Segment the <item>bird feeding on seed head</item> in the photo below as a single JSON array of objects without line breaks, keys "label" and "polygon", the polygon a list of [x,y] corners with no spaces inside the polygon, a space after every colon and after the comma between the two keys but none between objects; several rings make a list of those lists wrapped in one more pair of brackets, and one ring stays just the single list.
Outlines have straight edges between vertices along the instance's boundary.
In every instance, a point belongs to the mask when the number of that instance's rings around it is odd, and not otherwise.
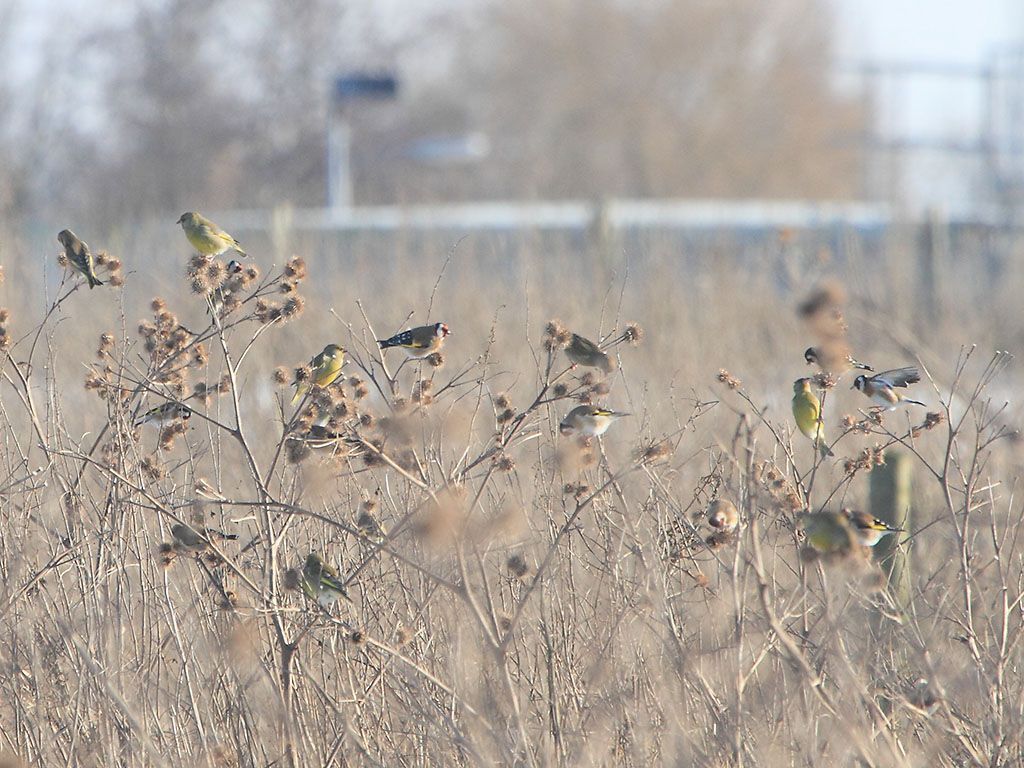
[{"label": "bird feeding on seed head", "polygon": [[[309,380],[318,387],[326,387],[333,383],[340,375],[344,364],[345,349],[337,344],[329,344],[319,353],[313,357],[309,365],[311,370]],[[293,405],[297,404],[309,389],[309,381],[305,380],[292,382],[297,387],[291,403]]]},{"label": "bird feeding on seed head", "polygon": [[857,389],[870,399],[876,408],[892,410],[903,404],[910,403],[925,406],[923,402],[910,398],[897,391],[897,388],[905,388],[921,380],[920,373],[916,367],[908,366],[902,368],[885,371],[871,376],[860,375],[856,378],[852,387]]},{"label": "bird feeding on seed head", "polygon": [[451,332],[446,323],[439,322],[434,324],[416,327],[399,333],[387,339],[377,341],[382,350],[394,347],[398,347],[405,351],[408,357],[415,359],[422,359],[440,350],[445,339]]},{"label": "bird feeding on seed head", "polygon": [[739,521],[738,511],[733,503],[727,499],[719,498],[711,502],[708,507],[707,516],[708,525],[724,533],[729,533],[733,531],[737,528]]},{"label": "bird feeding on seed head", "polygon": [[606,373],[612,372],[613,364],[611,358],[595,343],[573,332],[570,342],[565,349],[566,356],[574,366],[593,367],[598,368]]},{"label": "bird feeding on seed head", "polygon": [[893,526],[865,512],[847,509],[842,509],[852,527],[854,535],[860,545],[867,547],[873,547],[889,534],[902,533],[902,529]]},{"label": "bird feeding on seed head", "polygon": [[792,400],[792,409],[795,421],[801,433],[813,441],[824,458],[834,455],[825,442],[824,427],[821,417],[821,404],[819,399],[810,389],[811,380],[807,378],[801,378],[794,381],[794,396]]},{"label": "bird feeding on seed head", "polygon": [[64,247],[67,260],[69,265],[86,277],[90,289],[105,284],[95,275],[95,260],[87,244],[82,241],[70,230],[65,229],[58,233],[57,239]]},{"label": "bird feeding on seed head", "polygon": [[182,214],[176,223],[181,225],[189,242],[200,255],[210,259],[230,249],[237,251],[241,256],[248,256],[236,239],[199,213],[190,211]]},{"label": "bird feeding on seed head", "polygon": [[822,512],[804,514],[799,518],[798,522],[806,537],[808,543],[813,549],[822,554],[845,555],[852,551],[857,542],[857,538],[852,525],[846,515],[839,513],[822,511]]},{"label": "bird feeding on seed head", "polygon": [[136,420],[135,426],[139,426],[144,424],[148,424],[160,427],[172,422],[179,420],[186,420],[190,418],[192,414],[192,410],[184,404],[172,401],[168,401],[151,409]]},{"label": "bird feeding on seed head", "polygon": [[596,437],[605,433],[614,421],[630,414],[616,411],[593,405],[580,405],[568,413],[559,424],[560,433],[564,435],[578,434],[587,437]]},{"label": "bird feeding on seed head", "polygon": [[341,597],[350,600],[343,584],[338,577],[337,573],[332,567],[328,565],[315,553],[310,553],[305,562],[300,583],[305,594],[325,608],[329,607]]}]

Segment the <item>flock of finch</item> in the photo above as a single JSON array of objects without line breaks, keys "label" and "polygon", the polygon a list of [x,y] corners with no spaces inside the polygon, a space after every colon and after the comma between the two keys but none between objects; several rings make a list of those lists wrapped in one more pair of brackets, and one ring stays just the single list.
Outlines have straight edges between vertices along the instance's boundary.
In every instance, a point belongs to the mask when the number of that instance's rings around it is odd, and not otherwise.
[{"label": "flock of finch", "polygon": [[[820,512],[803,515],[801,523],[810,545],[823,554],[848,552],[855,545],[873,547],[886,535],[902,531],[866,513],[843,509],[840,513]],[[811,347],[803,354],[807,363],[819,365],[824,372],[839,373],[852,368],[872,373],[858,375],[852,385],[870,399],[875,409],[892,410],[907,403],[925,405],[897,391],[921,380],[916,367],[904,367],[873,374],[873,369],[845,354],[835,361],[827,352]],[[236,239],[199,213],[186,211],[178,220],[190,244],[208,260],[231,250],[247,255]],[[795,380],[792,413],[799,431],[813,442],[824,458],[833,455],[825,440],[820,400],[812,390],[810,377]],[[423,359],[438,351],[451,330],[441,322],[405,330],[387,339],[378,340],[381,349],[400,347],[412,359]],[[603,435],[614,421],[628,414],[589,404],[574,407],[559,423],[560,434],[589,438]],[[306,559],[301,583],[305,593],[326,606],[347,595],[335,571],[313,552]],[[312,384],[322,388],[331,385],[342,373],[345,351],[339,344],[329,344],[310,361],[309,380],[295,381],[294,405],[302,401]],[[86,278],[90,289],[104,284],[96,276],[94,258],[88,246],[67,228],[58,234],[69,264]],[[574,333],[565,351],[573,366],[596,367],[607,373],[614,368],[610,359],[595,343]],[[720,534],[730,536],[739,526],[739,513],[730,501],[721,498],[710,503],[707,521]],[[227,539],[235,536],[204,529],[203,534],[184,523],[171,528],[178,548],[202,552],[209,544],[210,533]],[[145,413],[136,423],[164,424],[191,416],[191,410],[184,404],[169,401]],[[234,259],[228,265],[228,273],[237,274],[243,267]]]}]

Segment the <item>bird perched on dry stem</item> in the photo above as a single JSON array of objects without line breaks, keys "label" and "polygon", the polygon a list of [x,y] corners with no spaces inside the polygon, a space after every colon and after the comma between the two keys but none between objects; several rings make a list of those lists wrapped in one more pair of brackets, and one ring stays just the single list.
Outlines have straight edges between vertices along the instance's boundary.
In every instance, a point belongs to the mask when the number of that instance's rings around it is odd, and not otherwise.
[{"label": "bird perched on dry stem", "polygon": [[821,404],[819,399],[811,390],[810,384],[811,380],[807,378],[799,378],[794,383],[794,396],[792,400],[792,409],[795,421],[801,433],[813,441],[824,458],[834,455],[826,443],[824,435],[824,427],[821,417]]},{"label": "bird perched on dry stem", "polygon": [[738,526],[739,520],[738,512],[734,504],[727,499],[720,498],[714,500],[709,504],[707,514],[707,520],[709,525],[721,532],[728,533],[735,531]]},{"label": "bird perched on dry stem", "polygon": [[228,534],[221,531],[209,528],[203,528],[201,532],[187,524],[179,523],[172,526],[171,531],[176,549],[199,552],[204,551],[209,547],[211,543],[220,540],[234,540],[238,538],[237,534]]},{"label": "bird perched on dry stem", "polygon": [[851,368],[869,371],[873,371],[872,367],[856,360],[847,350],[845,346],[832,344],[818,347],[808,347],[803,355],[807,364],[817,364],[822,371],[826,373],[840,374]]},{"label": "bird perched on dry stem", "polygon": [[68,263],[77,271],[86,277],[90,289],[105,284],[95,275],[95,259],[87,244],[82,241],[70,230],[64,229],[57,236],[58,241],[63,245]]},{"label": "bird perched on dry stem", "polygon": [[393,347],[398,347],[404,350],[409,357],[415,359],[422,359],[440,350],[446,337],[451,333],[449,328],[445,323],[439,322],[434,324],[416,327],[402,332],[383,340],[377,340],[381,350]]},{"label": "bird perched on dry stem", "polygon": [[595,343],[573,332],[570,343],[565,347],[565,353],[573,366],[596,367],[607,373],[611,372],[613,368],[613,363],[610,357]]},{"label": "bird perched on dry stem", "polygon": [[236,239],[208,219],[196,212],[184,212],[176,223],[181,225],[190,244],[203,256],[210,259],[232,248],[243,256],[248,256]]},{"label": "bird perched on dry stem", "polygon": [[186,420],[190,418],[192,414],[192,410],[184,404],[172,401],[168,401],[148,411],[135,421],[135,426],[139,426],[145,424],[149,424],[160,427],[166,424],[179,420]]},{"label": "bird perched on dry stem", "polygon": [[335,570],[324,562],[316,553],[310,553],[306,559],[302,574],[301,585],[304,593],[309,597],[316,600],[322,606],[326,608],[330,606],[341,597],[350,600],[346,591]]},{"label": "bird perched on dry stem", "polygon": [[857,389],[869,398],[877,408],[892,410],[903,404],[910,403],[926,406],[923,402],[908,397],[896,391],[896,388],[904,388],[921,380],[920,371],[915,367],[910,366],[881,372],[870,377],[861,375],[856,378],[852,387]]},{"label": "bird perched on dry stem", "polygon": [[595,437],[604,434],[615,420],[631,414],[618,412],[594,405],[580,405],[568,413],[559,424],[559,429],[562,435],[576,434],[587,437]]},{"label": "bird perched on dry stem", "polygon": [[310,369],[309,380],[302,380],[296,379],[292,384],[297,387],[291,403],[293,405],[297,404],[309,389],[309,381],[320,387],[326,387],[333,383],[340,375],[344,364],[345,349],[337,344],[328,344],[322,351],[312,358],[309,365]]},{"label": "bird perched on dry stem", "polygon": [[881,541],[885,536],[896,533],[901,533],[902,529],[893,526],[867,513],[843,508],[842,510],[851,525],[856,539],[861,546],[873,547]]},{"label": "bird perched on dry stem", "polygon": [[822,512],[804,514],[799,519],[799,525],[806,535],[808,544],[816,551],[821,554],[842,556],[850,553],[858,541],[852,525],[844,513]]}]

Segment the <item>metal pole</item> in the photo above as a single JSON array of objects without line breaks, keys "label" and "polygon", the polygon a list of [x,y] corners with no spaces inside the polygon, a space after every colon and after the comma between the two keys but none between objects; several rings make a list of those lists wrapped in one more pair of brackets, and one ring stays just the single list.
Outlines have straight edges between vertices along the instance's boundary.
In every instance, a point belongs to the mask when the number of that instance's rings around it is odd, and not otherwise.
[{"label": "metal pole", "polygon": [[353,189],[351,165],[351,126],[339,109],[331,109],[328,119],[327,154],[327,207],[332,209],[349,208],[353,205]]}]

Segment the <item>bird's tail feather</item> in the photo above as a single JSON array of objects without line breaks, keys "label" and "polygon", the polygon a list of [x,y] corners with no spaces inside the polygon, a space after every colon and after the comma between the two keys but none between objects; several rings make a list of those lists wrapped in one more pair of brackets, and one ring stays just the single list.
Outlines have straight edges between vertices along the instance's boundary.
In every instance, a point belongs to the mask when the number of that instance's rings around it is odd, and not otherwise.
[{"label": "bird's tail feather", "polygon": [[921,401],[906,397],[902,397],[902,402],[911,403],[925,407],[928,405]]},{"label": "bird's tail feather", "polygon": [[91,274],[86,274],[90,290],[95,287],[104,285],[104,282],[100,280]]}]

